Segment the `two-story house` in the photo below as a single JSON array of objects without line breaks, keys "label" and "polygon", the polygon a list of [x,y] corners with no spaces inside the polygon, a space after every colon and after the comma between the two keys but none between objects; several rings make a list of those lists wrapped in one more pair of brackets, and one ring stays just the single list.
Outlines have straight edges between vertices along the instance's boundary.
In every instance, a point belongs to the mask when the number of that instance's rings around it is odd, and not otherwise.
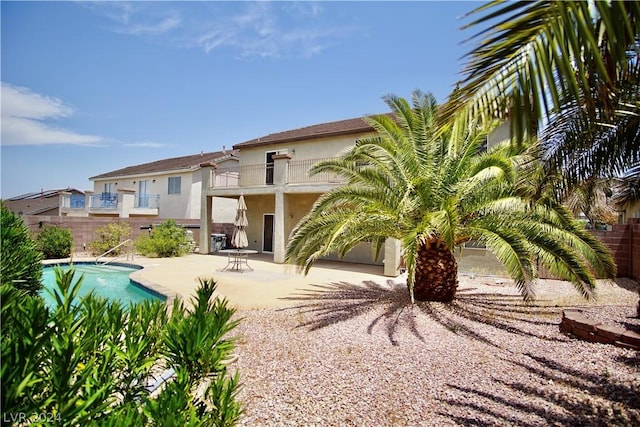
[{"label": "two-story house", "polygon": [[[373,131],[361,118],[357,118],[316,125],[269,135],[234,145],[234,149],[239,151],[239,164],[233,167],[208,164],[203,165],[202,196],[201,236],[208,236],[207,224],[211,223],[211,215],[216,209],[217,200],[222,197],[237,199],[243,193],[248,209],[247,213],[249,224],[247,230],[249,248],[268,253],[273,253],[275,262],[283,262],[287,239],[296,224],[310,209],[320,195],[340,185],[338,177],[329,175],[309,176],[308,169],[321,159],[337,156],[345,149],[353,145],[359,137]],[[347,256],[348,260],[360,262],[380,262],[371,258],[370,251],[361,246]],[[201,247],[201,252],[206,253],[207,249]]]},{"label": "two-story house", "polygon": [[[224,168],[232,167],[238,163],[237,152],[232,150],[219,151],[165,159],[127,167],[88,178],[93,182],[93,190],[85,192],[84,198],[71,194],[63,194],[61,205],[61,215],[72,216],[115,217],[125,218],[132,217],[139,217],[162,219],[199,219],[201,210],[201,180],[200,163],[210,162]],[[222,199],[217,201],[212,220],[222,223],[234,222],[236,202],[232,200]]]},{"label": "two-story house", "polygon": [[[320,160],[335,157],[354,145],[357,139],[374,131],[361,117],[310,126],[272,134],[237,144],[232,147],[238,151],[239,162],[237,166],[229,167],[207,163],[202,164],[202,190],[201,241],[208,241],[202,236],[208,236],[212,213],[216,210],[216,202],[222,198],[236,199],[243,194],[247,205],[249,248],[266,253],[273,253],[274,262],[280,263],[284,262],[287,241],[294,227],[311,208],[320,195],[342,184],[339,178],[330,174],[309,176],[309,168]],[[400,261],[400,243],[389,238],[380,258],[373,260],[370,246],[364,242],[346,255],[343,260],[364,263],[383,264],[385,274],[392,276],[398,274]],[[488,146],[508,136],[508,127],[500,127],[489,140]],[[203,247],[200,253],[207,253],[209,248]]]}]

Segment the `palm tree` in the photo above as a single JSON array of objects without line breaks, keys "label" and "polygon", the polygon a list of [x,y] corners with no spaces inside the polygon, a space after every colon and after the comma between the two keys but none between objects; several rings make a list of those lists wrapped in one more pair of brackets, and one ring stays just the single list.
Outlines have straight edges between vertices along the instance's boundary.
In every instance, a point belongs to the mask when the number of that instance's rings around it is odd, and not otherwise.
[{"label": "palm tree", "polygon": [[366,118],[377,134],[358,140],[352,149],[339,158],[320,162],[312,168],[311,173],[331,172],[346,178],[346,184],[321,196],[310,211],[294,229],[286,251],[286,260],[301,267],[307,272],[318,258],[331,253],[343,255],[360,242],[371,242],[376,258],[386,239],[393,238],[400,240],[408,273],[407,283],[413,300],[451,301],[455,296],[457,285],[457,265],[454,255],[455,248],[470,240],[484,243],[506,267],[525,299],[533,298],[538,262],[553,273],[572,282],[586,298],[592,296],[595,284],[593,272],[604,277],[613,277],[615,272],[613,260],[601,243],[579,225],[565,208],[555,202],[538,182],[544,179],[533,154],[504,144],[482,153],[487,133],[476,126],[459,121],[441,134],[436,124],[437,105],[433,95],[415,91],[410,102],[394,95],[383,98],[393,113]]},{"label": "palm tree", "polygon": [[454,120],[457,116],[482,118],[487,121],[510,118],[515,136],[520,137],[542,128],[541,137],[547,171],[562,175],[566,191],[582,180],[617,177],[640,162],[640,3],[623,1],[557,1],[507,2],[499,0],[490,2],[473,10],[469,15],[477,18],[464,28],[486,27],[470,39],[479,43],[467,56],[468,62],[461,81],[444,108],[446,120]]}]

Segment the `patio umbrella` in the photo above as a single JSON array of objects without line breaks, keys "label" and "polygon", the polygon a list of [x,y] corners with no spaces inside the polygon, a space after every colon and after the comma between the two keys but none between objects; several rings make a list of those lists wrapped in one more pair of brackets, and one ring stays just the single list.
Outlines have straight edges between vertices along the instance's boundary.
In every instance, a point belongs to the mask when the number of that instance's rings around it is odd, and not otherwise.
[{"label": "patio umbrella", "polygon": [[248,246],[248,239],[246,233],[246,227],[248,226],[248,222],[246,214],[247,208],[243,195],[241,194],[238,200],[236,216],[234,223],[235,227],[231,242],[234,247],[239,248],[243,248]]}]

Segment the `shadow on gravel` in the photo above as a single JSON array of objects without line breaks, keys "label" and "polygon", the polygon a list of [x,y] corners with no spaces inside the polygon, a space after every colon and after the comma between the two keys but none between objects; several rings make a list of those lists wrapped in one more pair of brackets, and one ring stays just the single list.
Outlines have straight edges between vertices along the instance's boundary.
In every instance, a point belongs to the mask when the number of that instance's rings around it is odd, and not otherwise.
[{"label": "shadow on gravel", "polygon": [[637,293],[640,286],[640,282],[634,280],[630,278],[616,278],[613,283],[618,286],[622,288],[632,292]]},{"label": "shadow on gravel", "polygon": [[382,313],[372,319],[367,329],[369,335],[377,327],[384,327],[390,341],[394,346],[399,344],[395,337],[398,328],[407,328],[419,340],[424,341],[423,333],[428,335],[428,331],[420,331],[416,318],[418,313],[424,314],[453,333],[481,341],[489,345],[498,347],[491,339],[476,331],[474,327],[476,323],[490,326],[517,335],[553,341],[562,341],[566,340],[526,331],[519,327],[524,324],[535,325],[558,325],[560,310],[556,307],[546,306],[540,300],[534,305],[525,303],[517,296],[484,293],[480,294],[469,293],[472,289],[460,290],[452,303],[419,302],[411,305],[406,285],[395,283],[391,279],[384,284],[366,281],[361,284],[338,282],[321,285],[313,285],[314,289],[283,299],[299,301],[298,305],[281,309],[281,311],[298,310],[307,315],[308,320],[299,325],[312,331],[370,313],[373,308],[383,308]]},{"label": "shadow on gravel", "polygon": [[[509,362],[526,369],[534,378],[521,383],[517,378],[507,381],[494,379],[491,392],[449,384],[449,397],[443,400],[444,405],[439,414],[451,419],[462,425],[518,425],[522,426],[561,425],[581,426],[640,425],[640,404],[634,384],[623,384],[616,381],[609,371],[597,373],[580,371],[548,357],[527,353],[528,362]],[[447,413],[446,407],[457,407],[453,414]],[[459,416],[461,407],[467,415]],[[503,396],[514,396],[509,399]]]}]

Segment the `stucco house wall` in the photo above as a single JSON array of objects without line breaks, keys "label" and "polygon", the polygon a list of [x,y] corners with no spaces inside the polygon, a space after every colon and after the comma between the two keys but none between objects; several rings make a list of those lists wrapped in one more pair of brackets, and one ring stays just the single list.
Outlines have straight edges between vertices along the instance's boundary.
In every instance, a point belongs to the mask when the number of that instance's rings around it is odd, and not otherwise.
[{"label": "stucco house wall", "polygon": [[[223,167],[237,166],[238,161],[235,150],[224,151],[205,153],[166,159],[128,167],[98,175],[90,178],[93,183],[93,195],[88,197],[84,214],[95,216],[145,217],[163,219],[200,219],[202,195],[202,174],[200,170],[200,163],[210,161]],[[221,223],[232,222],[235,217],[235,201],[227,199],[216,200],[212,220]],[[114,199],[116,194],[118,199],[105,207],[100,198],[103,193],[110,193]],[[179,191],[169,191],[169,181],[177,177],[180,182]],[[65,215],[79,216],[77,210],[67,209]],[[141,195],[148,196],[148,204],[138,204],[138,201],[144,201]],[[140,187],[143,182],[147,183],[145,187]]]},{"label": "stucco house wall", "polygon": [[[140,181],[149,181],[149,188],[147,194],[154,196],[158,196],[158,218],[176,218],[195,219],[199,218],[199,209],[201,186],[201,179],[198,172],[194,178],[194,172],[183,172],[179,173],[174,172],[170,173],[163,173],[95,180],[93,190],[95,194],[99,194],[103,192],[106,185],[111,184],[112,191],[116,191],[121,188],[129,188],[137,193]],[[168,194],[169,178],[174,178],[179,176],[181,180],[181,190],[179,194]],[[192,193],[194,187],[198,187],[197,192],[197,207],[195,215],[192,208],[193,199]]]},{"label": "stucco house wall", "polygon": [[335,157],[339,156],[342,152],[355,144],[357,136],[339,136],[341,137],[321,138],[308,141],[297,141],[273,144],[266,146],[251,147],[242,149],[240,157],[240,166],[251,165],[264,164],[266,160],[266,153],[275,151],[280,152],[287,152],[292,155],[292,160],[298,161],[303,160],[318,159]]},{"label": "stucco house wall", "polygon": [[265,214],[275,214],[275,200],[273,196],[269,195],[255,195],[251,196],[245,196],[245,201],[247,205],[247,217],[248,223],[247,232],[247,236],[249,244],[249,249],[254,249],[262,252],[264,243],[263,232],[263,222]]}]

